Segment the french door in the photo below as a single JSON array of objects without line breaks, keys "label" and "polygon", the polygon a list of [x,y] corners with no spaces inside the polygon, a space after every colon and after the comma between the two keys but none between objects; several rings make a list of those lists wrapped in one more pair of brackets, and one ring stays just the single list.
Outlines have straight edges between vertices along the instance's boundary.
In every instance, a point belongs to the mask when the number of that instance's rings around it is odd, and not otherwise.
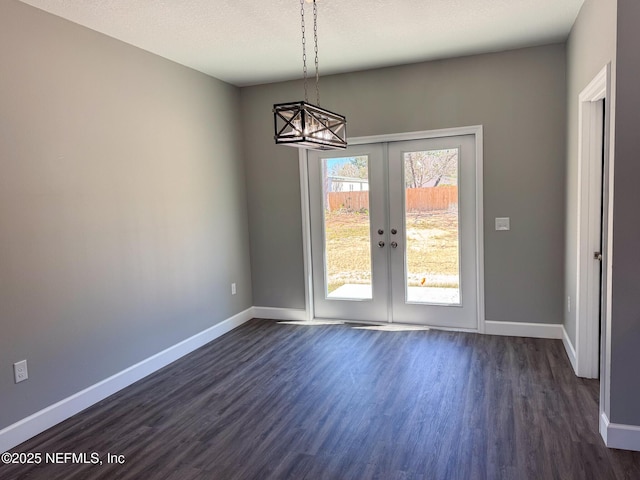
[{"label": "french door", "polygon": [[366,144],[351,146],[345,151],[309,152],[308,159],[314,313],[316,318],[379,322],[392,322],[473,329],[478,327],[477,261],[476,160],[475,135],[458,135],[426,139]]}]

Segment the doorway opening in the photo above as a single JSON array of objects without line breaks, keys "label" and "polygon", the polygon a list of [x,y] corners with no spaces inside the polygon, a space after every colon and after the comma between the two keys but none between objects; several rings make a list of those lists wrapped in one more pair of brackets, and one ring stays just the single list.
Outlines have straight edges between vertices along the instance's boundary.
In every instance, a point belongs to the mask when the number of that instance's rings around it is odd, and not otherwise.
[{"label": "doorway opening", "polygon": [[607,147],[608,143],[607,96],[607,72],[605,68],[580,95],[579,115],[578,222],[576,315],[576,350],[575,369],[578,376],[589,378],[599,378],[601,373],[601,364],[603,349],[602,334],[607,302],[606,273],[608,263],[607,244],[607,222],[608,162]]}]

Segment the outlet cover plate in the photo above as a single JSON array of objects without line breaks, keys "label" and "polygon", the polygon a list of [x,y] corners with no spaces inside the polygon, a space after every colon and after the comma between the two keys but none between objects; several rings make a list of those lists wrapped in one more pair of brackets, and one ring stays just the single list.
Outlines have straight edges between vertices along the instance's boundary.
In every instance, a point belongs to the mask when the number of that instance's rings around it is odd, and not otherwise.
[{"label": "outlet cover plate", "polygon": [[26,359],[13,364],[14,368],[14,375],[15,383],[19,383],[28,379],[28,374],[27,363]]}]

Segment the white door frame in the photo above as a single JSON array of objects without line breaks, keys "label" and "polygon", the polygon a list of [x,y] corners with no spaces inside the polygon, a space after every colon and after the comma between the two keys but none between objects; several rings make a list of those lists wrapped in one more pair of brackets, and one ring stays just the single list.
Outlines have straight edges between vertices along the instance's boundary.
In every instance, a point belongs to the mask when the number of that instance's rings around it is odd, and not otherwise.
[{"label": "white door frame", "polygon": [[[484,333],[485,329],[484,272],[483,199],[483,129],[482,125],[471,126],[393,134],[356,137],[348,138],[348,144],[353,145],[373,143],[382,143],[464,135],[475,135],[476,159],[476,259],[477,311],[478,325],[477,332]],[[311,320],[315,319],[314,311],[311,248],[309,186],[309,180],[307,164],[307,150],[301,149],[299,153],[299,164],[302,213],[305,298],[306,319]]]},{"label": "white door frame", "polygon": [[[608,272],[610,265],[610,233],[607,227],[611,175],[609,170],[610,122],[610,68],[607,64],[579,95],[578,159],[577,271],[576,312],[576,374],[581,377],[590,378],[597,378],[600,372],[604,378],[608,372],[608,366],[600,363],[600,341],[602,340],[602,355],[607,351],[605,347],[606,329],[602,328],[602,339],[600,319],[603,326],[607,323],[607,309],[610,304],[610,291],[607,287]],[[602,262],[593,259],[594,251],[600,251],[602,255]],[[601,299],[594,292],[600,291],[601,280],[603,286]],[[600,216],[600,203],[602,199],[602,223]],[[604,135],[602,127],[602,116],[604,112]]]}]

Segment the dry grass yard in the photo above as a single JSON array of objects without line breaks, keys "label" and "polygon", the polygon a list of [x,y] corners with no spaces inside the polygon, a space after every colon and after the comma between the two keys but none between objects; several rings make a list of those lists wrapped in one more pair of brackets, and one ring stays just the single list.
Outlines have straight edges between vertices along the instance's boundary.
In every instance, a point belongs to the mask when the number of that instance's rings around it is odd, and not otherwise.
[{"label": "dry grass yard", "polygon": [[[410,213],[407,220],[407,231],[408,247],[407,258],[410,286],[420,286],[423,278],[427,278],[423,286],[436,287],[458,287],[457,282],[440,279],[434,281],[428,278],[434,276],[456,276],[459,268],[458,257],[457,212],[445,211]],[[329,292],[345,284],[366,284],[371,282],[371,260],[369,228],[369,217],[367,213],[338,211],[326,213],[327,256]]]}]

